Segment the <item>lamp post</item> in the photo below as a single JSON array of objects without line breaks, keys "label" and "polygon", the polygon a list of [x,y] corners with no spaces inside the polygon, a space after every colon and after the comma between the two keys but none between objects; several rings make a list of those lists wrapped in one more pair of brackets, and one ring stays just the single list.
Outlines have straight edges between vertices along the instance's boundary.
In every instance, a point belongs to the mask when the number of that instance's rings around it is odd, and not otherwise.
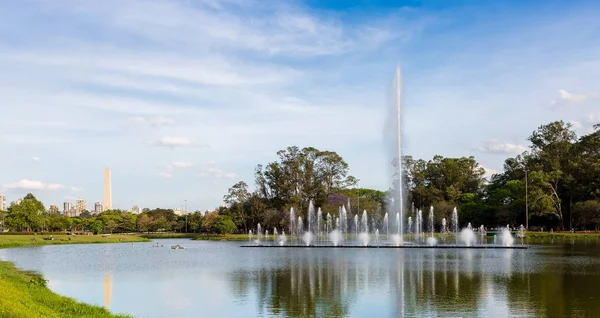
[{"label": "lamp post", "polygon": [[187,206],[187,200],[183,200],[185,201],[185,211],[184,209],[185,217],[185,230],[187,234],[188,231],[188,221],[187,223],[188,219]]},{"label": "lamp post", "polygon": [[525,182],[526,206],[526,228],[527,232],[529,230],[528,223],[529,218],[528,217],[528,171],[526,167],[525,170]]}]

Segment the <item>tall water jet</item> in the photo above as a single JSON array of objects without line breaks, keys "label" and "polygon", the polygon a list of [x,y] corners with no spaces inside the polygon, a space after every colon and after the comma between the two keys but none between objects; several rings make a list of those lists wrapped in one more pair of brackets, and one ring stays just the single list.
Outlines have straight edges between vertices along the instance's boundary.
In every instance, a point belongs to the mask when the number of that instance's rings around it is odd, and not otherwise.
[{"label": "tall water jet", "polygon": [[355,214],[354,219],[354,228],[356,236],[357,238],[358,236],[359,229],[358,224],[358,216],[359,215]]},{"label": "tall water jet", "polygon": [[339,217],[340,222],[339,227],[339,228],[342,233],[342,234],[346,234],[348,230],[347,225],[347,211],[345,207],[346,206],[342,206],[340,210]]},{"label": "tall water jet", "polygon": [[250,241],[252,241],[253,233],[252,235],[252,230],[249,230],[248,234],[249,240]]},{"label": "tall water jet", "polygon": [[446,218],[442,218],[442,220],[441,233],[444,234],[447,232],[447,223]]},{"label": "tall water jet", "polygon": [[317,231],[316,231],[318,235],[321,235],[322,229],[322,211],[320,207],[319,207],[317,211]]},{"label": "tall water jet", "polygon": [[369,242],[370,238],[369,236],[368,221],[367,211],[365,209],[362,214],[361,221],[361,222],[360,234],[358,234],[358,239],[362,244],[363,246],[367,246]]},{"label": "tall water jet", "polygon": [[484,237],[486,236],[487,232],[484,225],[482,225],[484,224],[480,225],[479,231],[481,236]]},{"label": "tall water jet", "polygon": [[413,233],[412,226],[413,228],[413,221],[411,216],[408,217],[407,233]]},{"label": "tall water jet", "polygon": [[303,221],[301,216],[298,216],[297,223],[296,234],[299,236],[303,235],[304,229]]},{"label": "tall water jet", "polygon": [[362,232],[369,233],[368,223],[368,219],[367,212],[365,209],[362,214],[361,221],[361,226],[360,231]]},{"label": "tall water jet", "polygon": [[265,241],[268,242],[269,240],[269,231],[267,230],[265,230]]},{"label": "tall water jet", "polygon": [[423,227],[422,210],[418,209],[420,210],[417,210],[417,214],[415,222],[415,237],[417,241],[419,240],[420,236],[423,232]]},{"label": "tall water jet", "polygon": [[451,227],[452,225],[451,231],[455,234],[457,234],[459,230],[458,216],[457,209],[455,206],[452,213],[452,217],[451,222],[452,220]]},{"label": "tall water jet", "polygon": [[278,232],[276,226],[273,230],[273,234],[276,238],[278,234]]},{"label": "tall water jet", "polygon": [[433,237],[434,235],[435,228],[434,227],[434,207],[432,206],[430,206],[429,217],[428,231],[430,232],[430,236]]},{"label": "tall water jet", "polygon": [[397,153],[398,151],[397,160],[397,170],[399,182],[399,201],[400,221],[400,225],[399,234],[402,239],[403,236],[404,205],[404,197],[403,188],[404,184],[402,176],[403,169],[402,168],[403,165],[402,160],[402,127],[401,104],[401,73],[399,65],[396,71],[396,102],[397,128]]},{"label": "tall water jet", "polygon": [[384,215],[383,222],[383,228],[385,228],[386,234],[387,235],[389,239],[389,222],[388,215],[387,211]]},{"label": "tall water jet", "polygon": [[389,111],[384,128],[384,138],[386,143],[386,147],[389,151],[386,164],[390,178],[391,186],[387,207],[388,211],[393,211],[397,212],[397,232],[398,238],[393,239],[396,242],[400,242],[405,232],[404,229],[406,219],[405,210],[405,186],[403,176],[404,168],[403,170],[402,127],[402,96],[401,85],[402,83],[400,67],[398,65],[394,74],[392,94],[388,109]]},{"label": "tall water jet", "polygon": [[290,213],[289,217],[290,217],[289,229],[290,235],[294,236],[295,235],[296,227],[295,221],[296,221],[294,209],[292,208],[290,208]]},{"label": "tall water jet", "polygon": [[333,223],[331,214],[328,213],[326,217],[326,233],[330,233],[333,229],[332,227]]},{"label": "tall water jet", "polygon": [[261,239],[262,233],[261,225],[259,222],[257,225],[257,232],[256,230],[257,240],[259,244]]},{"label": "tall water jet", "polygon": [[316,223],[315,208],[312,200],[309,201],[308,212],[308,225],[307,223],[308,228],[307,232],[312,233],[314,233],[316,229]]}]

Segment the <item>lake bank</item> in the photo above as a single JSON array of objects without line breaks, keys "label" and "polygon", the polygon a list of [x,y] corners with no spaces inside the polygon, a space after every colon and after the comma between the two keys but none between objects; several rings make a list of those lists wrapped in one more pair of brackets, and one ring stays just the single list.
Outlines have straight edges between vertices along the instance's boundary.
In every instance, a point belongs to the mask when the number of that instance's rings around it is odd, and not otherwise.
[{"label": "lake bank", "polygon": [[[0,317],[132,317],[127,315],[116,315],[102,307],[78,302],[71,298],[54,293],[46,285],[46,281],[43,276],[37,273],[18,269],[12,262],[0,261]],[[125,243],[142,242],[148,242],[148,239],[135,235],[78,235],[52,234],[52,240],[43,238],[50,238],[50,235],[11,235],[2,234],[0,238],[0,249],[49,245]]]},{"label": "lake bank", "polygon": [[4,261],[0,261],[0,317],[116,317],[132,317],[128,315],[120,315],[114,314],[102,307],[78,302],[71,298],[59,295],[51,291],[46,285],[46,281],[40,274],[33,272],[21,270],[15,267],[13,263]]}]

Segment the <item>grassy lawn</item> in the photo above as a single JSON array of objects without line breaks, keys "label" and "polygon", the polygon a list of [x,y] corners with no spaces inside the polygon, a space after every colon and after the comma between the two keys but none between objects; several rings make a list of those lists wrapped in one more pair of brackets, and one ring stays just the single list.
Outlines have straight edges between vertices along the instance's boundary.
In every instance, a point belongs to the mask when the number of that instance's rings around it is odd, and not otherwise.
[{"label": "grassy lawn", "polygon": [[58,295],[54,293],[46,287],[46,282],[41,275],[16,269],[12,263],[8,262],[0,261],[0,317],[131,317],[124,315],[114,315],[104,308],[77,302],[70,298]]},{"label": "grassy lawn", "polygon": [[[131,317],[124,315],[114,315],[104,308],[77,302],[73,299],[56,294],[46,287],[46,283],[42,276],[37,273],[22,271],[9,262],[0,261],[0,317]],[[50,235],[4,235],[0,236],[0,248],[24,247],[33,246],[67,244],[117,243],[130,242],[144,242],[150,240],[137,235],[108,235],[104,237],[100,235],[80,235],[52,234],[53,240],[43,240]]]},{"label": "grassy lawn", "polygon": [[0,235],[0,248],[24,247],[33,246],[67,244],[82,244],[105,243],[141,242],[148,242],[149,239],[136,235],[108,235],[104,237],[100,235],[76,235],[56,234],[52,234],[53,240],[43,240],[50,235],[44,234],[42,235]]}]

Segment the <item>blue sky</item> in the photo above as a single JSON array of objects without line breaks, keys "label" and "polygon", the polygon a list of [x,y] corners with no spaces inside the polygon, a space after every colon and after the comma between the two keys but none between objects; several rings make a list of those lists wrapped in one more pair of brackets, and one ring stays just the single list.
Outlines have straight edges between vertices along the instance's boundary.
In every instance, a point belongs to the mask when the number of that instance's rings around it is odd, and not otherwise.
[{"label": "blue sky", "polygon": [[48,205],[83,197],[91,209],[94,201],[101,201],[103,168],[113,169],[113,207],[180,207],[187,199],[189,209],[211,209],[219,205],[228,188],[241,179],[253,185],[253,166],[275,160],[277,150],[294,145],[337,151],[348,163],[363,187],[387,189],[385,152],[382,133],[395,65],[403,69],[405,153],[428,160],[435,154],[446,156],[474,156],[491,173],[502,169],[503,160],[527,149],[526,139],[537,126],[559,119],[571,121],[580,135],[591,131],[592,124],[600,122],[600,4],[596,1],[305,1],[215,1],[131,0],[127,1],[29,0],[1,2],[0,9],[0,158],[0,191],[11,201],[31,191]]}]

